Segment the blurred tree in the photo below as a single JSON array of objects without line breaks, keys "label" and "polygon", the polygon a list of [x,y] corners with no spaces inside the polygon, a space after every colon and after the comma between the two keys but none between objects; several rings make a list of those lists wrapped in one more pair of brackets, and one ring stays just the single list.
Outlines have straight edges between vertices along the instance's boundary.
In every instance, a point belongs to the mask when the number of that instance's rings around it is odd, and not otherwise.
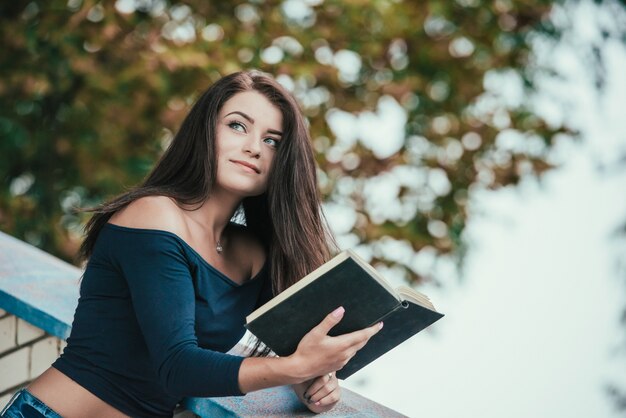
[{"label": "blurred tree", "polygon": [[[199,92],[223,74],[254,67],[273,74],[295,94],[310,122],[321,173],[321,187],[330,212],[343,209],[349,222],[339,228],[341,242],[370,252],[374,261],[397,267],[410,280],[429,277],[429,271],[416,258],[415,252],[462,255],[461,235],[467,218],[467,194],[474,188],[495,188],[516,183],[522,175],[538,174],[550,167],[545,157],[561,127],[550,127],[519,98],[534,85],[526,70],[533,33],[556,35],[547,17],[553,2],[538,0],[466,0],[444,1],[356,0],[309,0],[208,2],[204,1],[126,0],[100,2],[89,0],[3,2],[0,20],[0,156],[0,229],[69,260],[80,242],[83,219],[71,211],[73,207],[93,205],[140,181],[167,144]],[[517,94],[501,95],[502,85]]]}]

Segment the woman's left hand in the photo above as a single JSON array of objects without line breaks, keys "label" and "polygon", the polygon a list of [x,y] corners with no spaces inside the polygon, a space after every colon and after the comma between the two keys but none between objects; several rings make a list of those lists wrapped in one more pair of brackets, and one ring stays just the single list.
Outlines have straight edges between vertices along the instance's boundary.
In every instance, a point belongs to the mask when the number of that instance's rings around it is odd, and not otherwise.
[{"label": "woman's left hand", "polygon": [[319,413],[325,412],[333,408],[339,402],[341,390],[337,379],[333,373],[327,374],[297,385],[293,385],[296,392],[302,401],[312,412]]}]

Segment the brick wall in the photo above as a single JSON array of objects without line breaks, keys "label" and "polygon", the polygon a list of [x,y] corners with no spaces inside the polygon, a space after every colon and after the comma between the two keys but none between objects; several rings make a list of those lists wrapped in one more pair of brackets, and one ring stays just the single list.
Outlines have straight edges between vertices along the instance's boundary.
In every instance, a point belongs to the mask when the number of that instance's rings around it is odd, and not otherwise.
[{"label": "brick wall", "polygon": [[42,330],[15,316],[0,309],[0,409],[7,404],[13,394],[47,369],[61,353],[65,344],[64,340],[49,335]]}]

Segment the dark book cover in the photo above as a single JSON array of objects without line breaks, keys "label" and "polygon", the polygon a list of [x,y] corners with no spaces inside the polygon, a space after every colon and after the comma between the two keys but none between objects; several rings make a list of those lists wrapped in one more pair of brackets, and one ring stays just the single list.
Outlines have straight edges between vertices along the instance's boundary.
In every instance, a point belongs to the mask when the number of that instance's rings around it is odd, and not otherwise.
[{"label": "dark book cover", "polygon": [[355,356],[340,370],[336,374],[338,378],[345,379],[353,374],[365,366],[443,317],[443,314],[431,310],[410,302],[403,302],[404,307],[395,310],[383,320],[384,324],[383,329],[373,336],[363,348],[357,352]]},{"label": "dark book cover", "polygon": [[366,272],[352,258],[348,258],[278,305],[246,325],[253,334],[280,356],[288,356],[294,352],[303,336],[322,321],[327,315],[341,305],[346,309],[341,322],[331,329],[329,335],[335,336],[362,329],[374,323],[400,304],[399,300]]},{"label": "dark book cover", "polygon": [[321,322],[327,315],[341,305],[345,308],[344,318],[328,333],[332,336],[341,335],[365,328],[382,320],[384,324],[383,328],[337,373],[337,377],[344,379],[412,336],[441,318],[442,314],[413,303],[400,300],[400,296],[389,290],[375,278],[373,268],[365,263],[361,265],[353,259],[354,255],[348,251],[347,257],[271,308],[246,324],[246,328],[279,356],[289,356],[295,351],[302,337]]}]

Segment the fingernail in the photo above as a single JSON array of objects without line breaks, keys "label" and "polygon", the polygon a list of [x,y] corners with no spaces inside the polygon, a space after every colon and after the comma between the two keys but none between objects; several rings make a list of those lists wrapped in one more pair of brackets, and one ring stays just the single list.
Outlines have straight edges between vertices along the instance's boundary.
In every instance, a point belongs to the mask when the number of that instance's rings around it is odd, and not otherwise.
[{"label": "fingernail", "polygon": [[346,310],[342,307],[344,306],[340,306],[339,308],[335,309],[332,313],[332,315],[336,318],[341,318],[343,315],[345,311]]},{"label": "fingernail", "polygon": [[319,400],[318,402],[315,403],[316,406],[319,406],[320,404]]},{"label": "fingernail", "polygon": [[383,324],[384,325],[382,321],[380,322],[379,323],[379,330],[383,328]]}]

